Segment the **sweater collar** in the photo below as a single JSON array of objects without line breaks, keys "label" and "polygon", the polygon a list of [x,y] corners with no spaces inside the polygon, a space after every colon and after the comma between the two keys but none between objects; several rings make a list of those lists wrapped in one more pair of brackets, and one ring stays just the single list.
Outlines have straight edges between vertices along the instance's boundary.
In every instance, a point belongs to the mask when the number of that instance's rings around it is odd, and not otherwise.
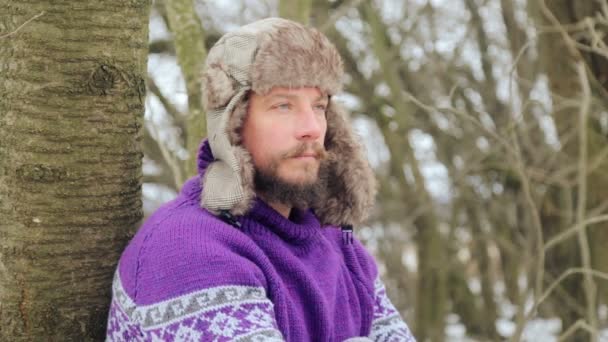
[{"label": "sweater collar", "polygon": [[312,210],[304,210],[293,208],[292,211],[291,219],[286,218],[257,196],[252,210],[242,218],[243,229],[253,231],[251,232],[272,233],[277,235],[282,239],[289,242],[303,242],[313,238],[318,234],[321,227],[320,223]]}]

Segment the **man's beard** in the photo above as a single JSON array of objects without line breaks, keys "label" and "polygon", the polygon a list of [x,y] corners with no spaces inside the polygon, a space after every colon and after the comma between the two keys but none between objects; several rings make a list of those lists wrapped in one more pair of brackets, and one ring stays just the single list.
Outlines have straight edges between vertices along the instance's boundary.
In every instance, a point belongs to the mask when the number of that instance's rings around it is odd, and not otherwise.
[{"label": "man's beard", "polygon": [[[255,172],[254,179],[256,191],[261,194],[266,201],[273,203],[280,203],[300,209],[307,209],[318,203],[322,198],[327,185],[326,168],[326,164],[327,153],[321,145],[317,144],[313,145],[302,144],[297,147],[272,160],[270,164],[264,168],[256,167]],[[318,172],[314,180],[307,182],[294,182],[283,179],[278,173],[278,169],[281,161],[298,156],[303,153],[311,150],[315,151],[319,162]]]}]

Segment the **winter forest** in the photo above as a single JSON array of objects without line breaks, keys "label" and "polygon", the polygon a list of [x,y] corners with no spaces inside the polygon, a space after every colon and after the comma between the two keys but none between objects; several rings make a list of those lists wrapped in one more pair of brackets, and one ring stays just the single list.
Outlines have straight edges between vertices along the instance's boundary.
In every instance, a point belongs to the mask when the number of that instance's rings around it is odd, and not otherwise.
[{"label": "winter forest", "polygon": [[98,341],[104,338],[113,273],[122,250],[145,218],[163,203],[175,197],[184,182],[196,173],[196,151],[206,132],[199,77],[209,48],[227,31],[261,18],[278,15],[316,27],[330,38],[342,55],[346,74],[344,91],[336,98],[350,110],[350,120],[366,149],[380,185],[373,216],[354,232],[376,258],[389,296],[420,341],[608,341],[608,37],[608,0],[330,0],[238,0],[22,1],[0,0],[0,341]]}]

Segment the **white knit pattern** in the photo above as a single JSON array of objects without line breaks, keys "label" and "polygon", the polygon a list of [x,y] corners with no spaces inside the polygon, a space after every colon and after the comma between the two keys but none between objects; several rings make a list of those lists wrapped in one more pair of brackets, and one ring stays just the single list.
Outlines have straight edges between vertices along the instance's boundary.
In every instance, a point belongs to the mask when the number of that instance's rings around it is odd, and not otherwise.
[{"label": "white knit pattern", "polygon": [[113,283],[113,298],[109,315],[106,341],[284,341],[275,320],[272,302],[267,298],[264,289],[260,287],[238,286],[220,286],[201,290],[149,305],[137,306],[124,289],[117,271]]},{"label": "white knit pattern", "polygon": [[407,325],[401,317],[399,313],[387,296],[385,287],[379,276],[375,279],[375,294],[374,317],[370,337],[377,342],[414,342],[416,341]]}]

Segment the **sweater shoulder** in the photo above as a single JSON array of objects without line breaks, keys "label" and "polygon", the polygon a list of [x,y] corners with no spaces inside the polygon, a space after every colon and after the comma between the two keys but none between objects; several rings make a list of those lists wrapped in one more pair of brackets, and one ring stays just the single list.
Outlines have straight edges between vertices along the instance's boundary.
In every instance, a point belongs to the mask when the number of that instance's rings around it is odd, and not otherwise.
[{"label": "sweater shoulder", "polygon": [[128,295],[139,305],[153,303],[202,289],[227,285],[266,286],[262,272],[250,256],[255,254],[255,246],[247,235],[216,217],[193,201],[180,195],[157,210],[145,221],[124,251],[119,262],[118,271],[123,286]]}]

